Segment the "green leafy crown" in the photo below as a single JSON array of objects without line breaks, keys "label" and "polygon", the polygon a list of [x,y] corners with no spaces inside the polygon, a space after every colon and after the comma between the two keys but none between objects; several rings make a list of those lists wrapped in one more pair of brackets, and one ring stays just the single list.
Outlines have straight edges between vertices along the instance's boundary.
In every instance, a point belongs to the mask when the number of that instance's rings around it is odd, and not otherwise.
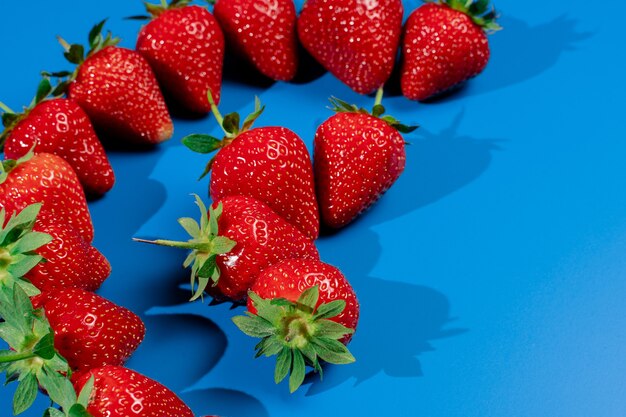
[{"label": "green leafy crown", "polygon": [[496,21],[499,16],[496,11],[494,6],[489,6],[489,0],[423,0],[426,2],[430,2],[440,4],[444,4],[456,10],[466,14],[471,18],[473,22],[488,32],[493,32],[503,29]]}]

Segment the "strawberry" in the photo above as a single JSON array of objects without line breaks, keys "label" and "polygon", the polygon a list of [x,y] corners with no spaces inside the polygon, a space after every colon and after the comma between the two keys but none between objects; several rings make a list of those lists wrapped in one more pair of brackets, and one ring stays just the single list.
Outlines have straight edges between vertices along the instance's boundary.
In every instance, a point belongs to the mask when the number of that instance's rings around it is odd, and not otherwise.
[{"label": "strawberry", "polygon": [[399,132],[407,133],[417,128],[403,125],[390,116],[381,116],[385,110],[381,104],[382,90],[379,91],[372,113],[335,98],[330,99],[336,113],[318,127],[314,140],[314,165],[317,195],[323,222],[330,227],[339,228],[349,223],[360,213],[369,207],[396,181],[403,171],[406,159],[403,139]]},{"label": "strawberry", "polygon": [[192,150],[201,153],[208,153],[218,150],[217,154],[211,159],[201,178],[211,170],[210,196],[215,201],[231,195],[243,195],[252,197],[264,203],[289,222],[297,227],[312,240],[319,236],[319,215],[315,194],[312,165],[305,144],[294,132],[283,127],[274,127],[252,128],[253,124],[264,109],[257,98],[254,112],[245,119],[243,126],[239,128],[239,115],[233,112],[222,118],[209,93],[209,99],[215,116],[227,136],[222,140],[206,135],[195,134],[183,138],[183,143]]},{"label": "strawberry", "polygon": [[173,125],[166,105],[154,74],[147,61],[137,52],[115,46],[120,40],[111,37],[110,33],[104,38],[101,33],[104,21],[94,27],[89,35],[90,51],[85,55],[83,46],[77,44],[71,45],[61,39],[59,40],[66,50],[65,55],[69,61],[78,66],[66,82],[68,98],[79,104],[85,111],[95,126],[108,137],[143,144],[155,144],[170,138],[173,132]]},{"label": "strawberry", "polygon": [[86,370],[108,365],[122,365],[138,347],[145,335],[145,327],[141,319],[129,310],[91,292],[75,288],[68,288],[43,293],[33,298],[33,308],[43,308],[46,317],[51,327],[54,331],[54,345],[59,354],[67,360],[71,369],[75,371]]},{"label": "strawberry", "polygon": [[357,326],[359,315],[359,305],[354,291],[342,273],[336,268],[318,260],[292,259],[274,265],[264,270],[259,276],[252,287],[248,298],[247,315],[232,318],[236,325],[249,336],[262,338],[261,342],[256,346],[258,356],[263,355],[267,356],[278,355],[275,373],[275,382],[279,383],[290,372],[289,386],[292,393],[303,383],[305,372],[305,363],[311,366],[321,375],[322,371],[319,360],[336,364],[344,364],[354,362],[354,358],[345,346],[350,340]]},{"label": "strawberry", "polygon": [[[192,237],[188,242],[177,242],[165,240],[148,241],[140,239],[135,240],[144,242],[189,249],[193,250],[184,263],[185,268],[192,265],[191,277],[194,294],[192,300],[200,297],[211,281],[218,291],[218,298],[222,296],[235,301],[242,301],[260,273],[269,266],[284,260],[296,258],[318,259],[319,255],[313,243],[295,227],[288,223],[263,203],[252,198],[243,196],[228,196],[213,204],[208,213],[200,198],[196,195],[196,202],[201,212],[200,225],[192,218],[183,218],[178,221]],[[199,283],[196,290],[196,278]]]},{"label": "strawberry", "polygon": [[[127,417],[131,416],[152,417],[195,417],[190,408],[186,405],[171,391],[161,384],[143,375],[129,369],[117,366],[106,366],[85,372],[75,374],[73,378],[75,390],[80,393],[87,387],[92,391],[88,401],[87,411],[94,417]],[[93,383],[93,387],[88,386]]]},{"label": "strawberry", "polygon": [[45,99],[53,92],[49,79],[44,78],[40,84],[36,97],[32,105],[27,108],[23,114],[16,114],[0,103],[0,108],[4,108],[3,120],[6,128],[0,137],[0,145],[4,144],[5,157],[11,159],[17,159],[23,156],[34,147],[34,152],[52,153],[63,158],[72,166],[87,194],[96,195],[104,194],[112,188],[115,180],[113,171],[103,148],[86,113],[75,102],[60,98]]},{"label": "strawberry", "polygon": [[229,45],[234,50],[246,58],[263,74],[271,79],[288,81],[294,78],[296,74],[298,63],[297,51],[296,12],[293,0],[264,0],[252,2],[248,0],[216,0],[214,7],[214,14],[223,30]]},{"label": "strawberry", "polygon": [[4,208],[8,214],[19,211],[29,205],[38,202],[43,203],[40,216],[55,221],[61,221],[66,223],[77,231],[84,240],[89,243],[93,240],[94,231],[84,192],[76,174],[68,163],[60,157],[52,154],[42,153],[33,155],[32,151],[17,160],[6,160],[0,164],[0,208]]},{"label": "strawberry", "polygon": [[302,44],[317,61],[341,81],[360,94],[368,94],[383,86],[391,74],[400,40],[402,25],[403,8],[401,0],[307,0],[303,7],[297,23],[298,36]]},{"label": "strawberry", "polygon": [[216,100],[219,102],[224,54],[224,36],[216,20],[206,8],[197,6],[189,6],[190,0],[172,0],[168,6],[145,3],[146,8],[153,19],[141,29],[137,40],[136,49],[151,65],[163,89],[188,110],[199,113],[206,113],[211,110],[205,98],[209,89],[214,92]]},{"label": "strawberry", "polygon": [[405,24],[402,46],[403,61],[401,72],[401,88],[404,96],[413,100],[425,100],[449,89],[479,74],[487,64],[490,54],[486,31],[495,31],[502,28],[495,22],[496,16],[495,10],[488,11],[489,0],[425,0],[430,2],[412,12]]}]

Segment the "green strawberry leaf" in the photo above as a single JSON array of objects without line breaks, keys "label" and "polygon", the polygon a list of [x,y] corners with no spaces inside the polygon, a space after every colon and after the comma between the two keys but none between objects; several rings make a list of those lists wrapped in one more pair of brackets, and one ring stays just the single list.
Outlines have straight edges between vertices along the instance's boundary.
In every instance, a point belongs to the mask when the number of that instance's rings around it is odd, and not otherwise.
[{"label": "green strawberry leaf", "polygon": [[263,318],[256,315],[250,314],[246,316],[237,316],[232,318],[232,320],[239,329],[248,336],[263,338],[275,334],[276,332],[275,326],[271,323]]},{"label": "green strawberry leaf", "polygon": [[334,317],[338,315],[345,309],[346,305],[345,300],[335,300],[328,303],[323,304],[319,306],[314,315],[314,319],[326,319]]},{"label": "green strawberry leaf", "polygon": [[226,133],[232,135],[236,135],[239,130],[240,121],[240,117],[238,113],[234,112],[226,115],[223,120],[222,126]]},{"label": "green strawberry leaf", "polygon": [[40,83],[37,90],[34,102],[34,104],[38,104],[39,103],[43,100],[50,94],[52,90],[52,86],[49,79],[45,76]]},{"label": "green strawberry leaf", "polygon": [[304,380],[305,374],[305,363],[304,358],[300,350],[295,349],[293,352],[293,360],[291,372],[289,380],[289,388],[291,393],[295,392]]},{"label": "green strawberry leaf", "polygon": [[325,337],[316,337],[311,340],[317,354],[320,358],[329,363],[338,364],[346,364],[354,362],[355,359],[344,344],[336,340]]},{"label": "green strawberry leaf", "polygon": [[186,136],[182,139],[182,143],[189,149],[197,153],[206,154],[211,153],[218,149],[222,147],[222,141],[212,136],[204,134],[193,134]]},{"label": "green strawberry leaf", "polygon": [[54,334],[51,330],[49,333],[42,338],[40,340],[35,346],[33,350],[33,353],[38,356],[45,360],[51,360],[57,353],[54,347]]},{"label": "green strawberry leaf", "polygon": [[281,352],[277,358],[274,377],[274,380],[276,384],[280,383],[288,374],[292,366],[292,358],[293,354],[291,349],[287,347],[283,347]]},{"label": "green strawberry leaf", "polygon": [[25,411],[30,408],[35,400],[38,393],[38,385],[36,376],[32,373],[26,373],[21,379],[13,397],[13,414],[17,415]]},{"label": "green strawberry leaf", "polygon": [[44,366],[37,376],[40,384],[46,391],[53,402],[60,405],[63,410],[68,410],[76,403],[77,399],[74,389],[69,379],[54,370],[49,368],[49,366]]},{"label": "green strawberry leaf", "polygon": [[300,307],[305,306],[307,312],[313,312],[319,298],[319,285],[314,286],[309,288],[303,291],[298,299],[297,303]]},{"label": "green strawberry leaf", "polygon": [[180,218],[179,217],[178,222],[192,238],[199,238],[200,236],[200,227],[198,223],[195,219],[191,218]]},{"label": "green strawberry leaf", "polygon": [[83,62],[85,57],[85,51],[83,46],[79,44],[72,44],[67,52],[63,52],[65,57],[70,63],[79,64]]},{"label": "green strawberry leaf", "polygon": [[76,404],[72,405],[72,406],[69,410],[68,417],[92,417],[91,415],[82,404]]},{"label": "green strawberry leaf", "polygon": [[30,232],[23,236],[11,250],[11,254],[15,254],[24,253],[28,252],[33,251],[49,243],[52,241],[52,237],[47,234],[39,232]]},{"label": "green strawberry leaf", "polygon": [[108,19],[104,19],[104,20],[93,26],[93,27],[90,31],[88,36],[88,40],[89,44],[92,49],[99,44],[102,40],[102,30],[107,20]]},{"label": "green strawberry leaf", "polygon": [[68,417],[63,412],[55,408],[51,407],[46,410],[45,411],[43,417]]},{"label": "green strawberry leaf", "polygon": [[93,392],[95,382],[95,378],[92,374],[81,390],[78,397],[77,402],[78,404],[82,405],[86,408],[88,405],[90,399]]},{"label": "green strawberry leaf", "polygon": [[332,339],[340,339],[348,334],[353,334],[354,330],[346,327],[339,323],[332,321],[324,319],[325,320],[319,320],[318,324],[318,328],[316,334],[317,336],[324,337]]}]

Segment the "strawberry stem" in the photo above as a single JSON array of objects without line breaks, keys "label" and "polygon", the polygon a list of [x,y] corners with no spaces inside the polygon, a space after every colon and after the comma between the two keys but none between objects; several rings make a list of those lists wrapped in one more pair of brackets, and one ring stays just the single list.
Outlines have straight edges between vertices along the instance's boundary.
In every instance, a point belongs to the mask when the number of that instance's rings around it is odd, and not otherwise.
[{"label": "strawberry stem", "polygon": [[213,114],[220,127],[223,131],[225,133],[226,137],[231,137],[231,134],[227,131],[225,129],[223,125],[224,119],[219,110],[214,100],[210,88],[207,92],[207,97]]},{"label": "strawberry stem", "polygon": [[4,103],[0,101],[0,108],[3,112],[8,113],[12,113],[14,114],[15,112],[5,104]]},{"label": "strawberry stem", "polygon": [[161,4],[163,8],[167,9],[168,7],[167,0],[161,0]]},{"label": "strawberry stem", "polygon": [[10,363],[33,358],[37,356],[32,352],[16,352],[16,353],[0,355],[0,363]]},{"label": "strawberry stem", "polygon": [[133,238],[133,241],[163,246],[173,247],[192,250],[207,251],[211,249],[210,243],[204,242],[195,242],[192,240],[185,242],[166,240],[159,239],[151,241],[139,238]]},{"label": "strawberry stem", "polygon": [[57,36],[57,39],[65,51],[65,52],[69,52],[71,47],[71,45],[60,36]]},{"label": "strawberry stem", "polygon": [[382,103],[383,93],[383,88],[382,86],[377,90],[375,98],[374,106],[379,105]]}]

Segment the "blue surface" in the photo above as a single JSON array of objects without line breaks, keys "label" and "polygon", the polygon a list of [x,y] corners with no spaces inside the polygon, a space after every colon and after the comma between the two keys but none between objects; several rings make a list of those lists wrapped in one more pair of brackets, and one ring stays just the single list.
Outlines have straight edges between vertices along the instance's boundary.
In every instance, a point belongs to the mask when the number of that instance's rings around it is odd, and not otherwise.
[{"label": "blue surface", "polygon": [[[127,365],[173,388],[199,416],[212,412],[223,416],[360,415],[452,417],[517,416],[617,417],[626,415],[626,279],[626,200],[624,99],[625,50],[622,31],[625,3],[609,0],[597,8],[583,0],[545,2],[538,4],[499,0],[503,31],[490,37],[493,57],[486,71],[458,93],[433,103],[419,104],[397,96],[384,100],[389,111],[405,122],[418,122],[423,127],[407,137],[407,171],[382,200],[356,223],[337,234],[317,241],[323,259],[341,268],[355,288],[362,304],[362,319],[351,347],[358,361],[354,365],[328,368],[323,382],[311,381],[292,396],[285,385],[273,385],[271,360],[253,360],[254,340],[239,333],[229,319],[240,310],[185,303],[187,275],[179,266],[185,255],[179,251],[131,243],[131,236],[184,238],[175,218],[197,214],[189,193],[206,194],[207,182],[195,181],[207,159],[182,148],[179,138],[193,131],[219,133],[214,119],[175,120],[175,138],[149,153],[109,152],[118,183],[106,197],[90,204],[96,231],[95,245],[112,261],[113,273],[99,293],[135,311],[146,320],[149,335]],[[103,2],[65,2],[66,8],[39,1],[0,3],[0,37],[4,43],[0,69],[0,98],[15,109],[31,100],[40,70],[67,69],[54,36],[60,34],[70,41],[84,41],[91,24],[109,15],[109,28],[124,38],[123,45],[132,47],[140,23],[120,19],[142,12],[140,1],[112,0]],[[316,126],[329,116],[326,99],[331,94],[368,107],[373,99],[356,95],[327,73],[310,83],[252,86],[233,79],[224,82],[222,109],[249,112],[256,93],[268,107],[258,125],[281,124],[296,131],[310,147]],[[0,416],[10,415],[10,388],[0,390]],[[419,3],[407,0],[406,10]],[[41,415],[33,410],[26,417]]]}]

